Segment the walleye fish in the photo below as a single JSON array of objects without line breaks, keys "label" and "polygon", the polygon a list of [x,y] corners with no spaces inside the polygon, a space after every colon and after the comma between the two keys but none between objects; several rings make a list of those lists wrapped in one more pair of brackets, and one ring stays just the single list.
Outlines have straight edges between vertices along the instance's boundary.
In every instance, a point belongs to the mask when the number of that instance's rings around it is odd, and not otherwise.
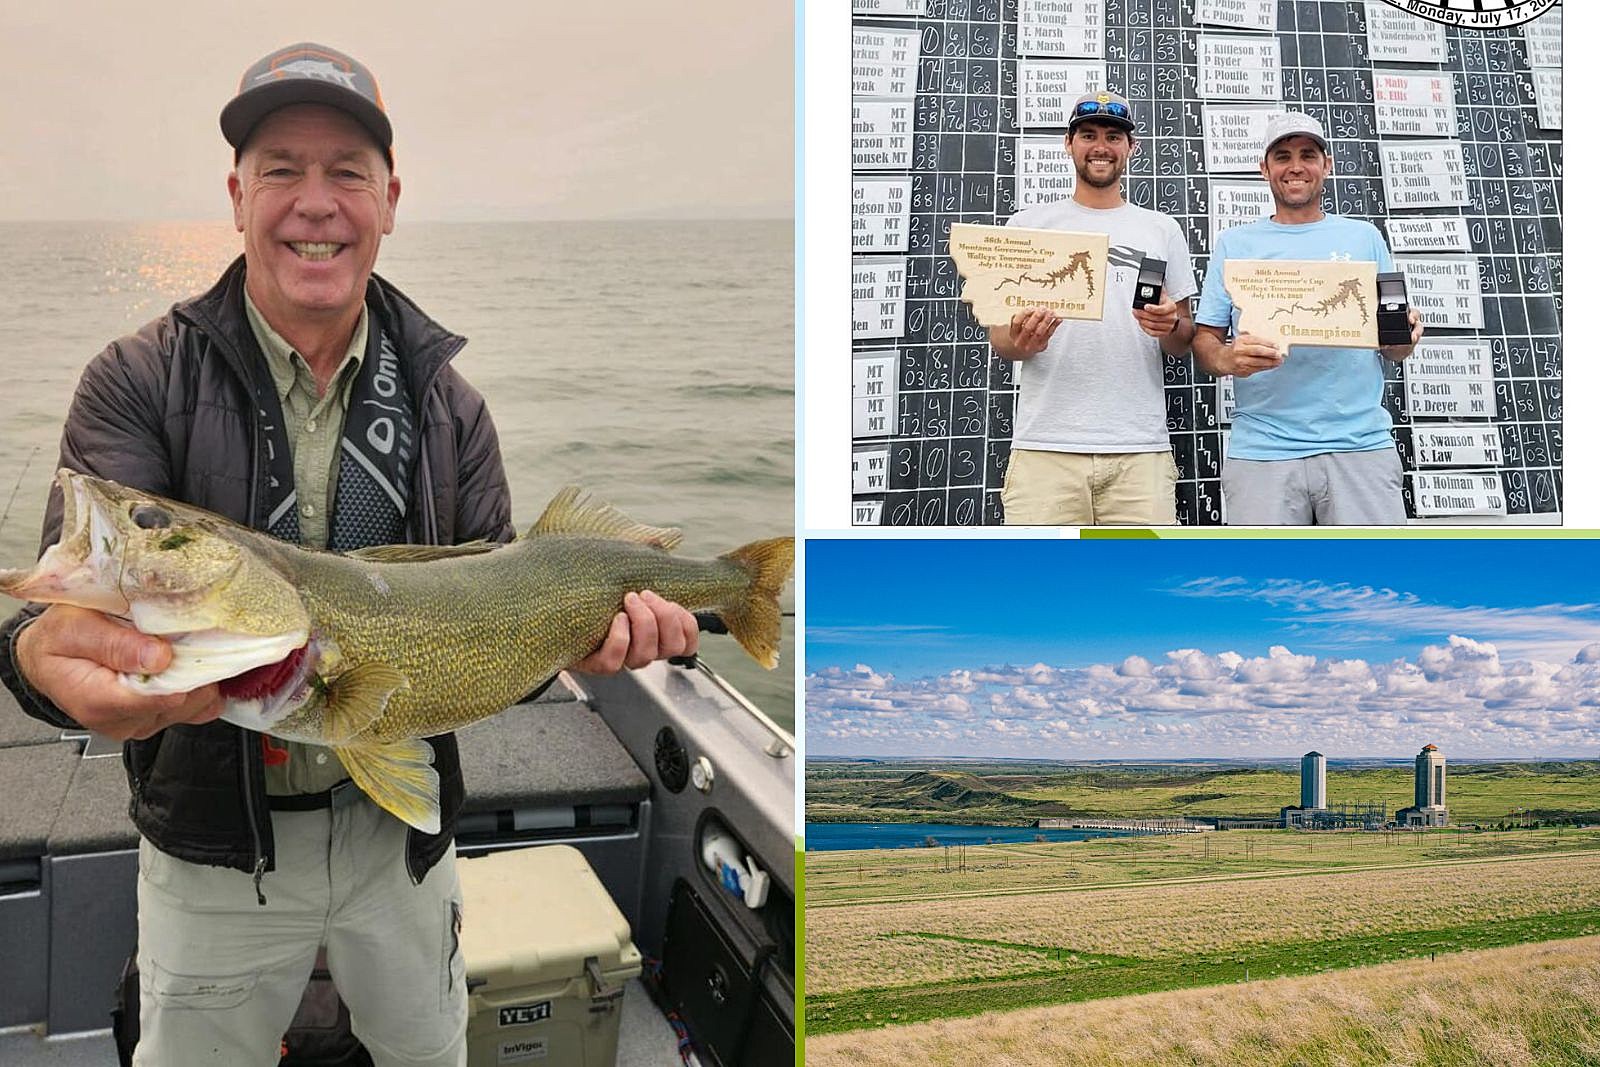
[{"label": "walleye fish", "polygon": [[0,593],[36,602],[73,604],[105,613],[173,643],[173,662],[159,675],[121,675],[129,689],[148,694],[186,692],[216,681],[226,702],[223,719],[250,730],[332,748],[360,789],[393,815],[424,832],[439,832],[439,782],[427,738],[493,715],[597,648],[627,592],[648,589],[693,611],[715,610],[744,648],[767,669],[776,665],[780,626],[778,598],[793,566],[793,537],[754,542],[709,561],[671,556],[682,536],[678,530],[645,526],[570,487],[557,495],[527,534],[508,544],[477,542],[456,546],[385,546],[338,554],[296,547],[198,508],[62,468],[56,475],[65,500],[61,538],[30,569],[0,571]]}]

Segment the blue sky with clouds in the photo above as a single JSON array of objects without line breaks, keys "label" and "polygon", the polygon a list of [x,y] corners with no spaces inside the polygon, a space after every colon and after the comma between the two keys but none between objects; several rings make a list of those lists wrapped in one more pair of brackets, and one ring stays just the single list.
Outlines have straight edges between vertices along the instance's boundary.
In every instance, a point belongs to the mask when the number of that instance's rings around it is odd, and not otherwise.
[{"label": "blue sky with clouds", "polygon": [[1056,758],[1294,755],[1314,746],[1332,756],[1409,755],[1429,741],[1461,757],[1600,756],[1600,594],[1593,581],[1600,543],[1569,540],[1273,540],[1087,542],[1028,540],[810,541],[807,546],[807,748],[813,754],[1046,756]]}]

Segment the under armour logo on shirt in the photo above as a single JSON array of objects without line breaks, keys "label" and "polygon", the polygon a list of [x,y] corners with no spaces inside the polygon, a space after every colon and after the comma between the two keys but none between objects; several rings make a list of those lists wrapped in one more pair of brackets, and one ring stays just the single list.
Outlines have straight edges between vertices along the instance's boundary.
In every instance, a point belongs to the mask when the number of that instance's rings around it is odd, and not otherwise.
[{"label": "under armour logo on shirt", "polygon": [[1330,255],[1330,260],[1338,262],[1347,262],[1351,260],[1351,254],[1349,253],[1332,252]]}]

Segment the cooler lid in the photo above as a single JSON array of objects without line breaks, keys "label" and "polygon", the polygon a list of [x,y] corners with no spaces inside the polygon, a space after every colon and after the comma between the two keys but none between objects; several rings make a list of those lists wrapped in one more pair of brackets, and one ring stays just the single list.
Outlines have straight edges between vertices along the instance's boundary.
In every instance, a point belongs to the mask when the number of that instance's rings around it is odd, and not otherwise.
[{"label": "cooler lid", "polygon": [[497,988],[571,979],[584,973],[585,959],[595,957],[602,972],[637,966],[640,956],[632,944],[629,925],[582,854],[570,845],[550,845],[499,852],[488,856],[463,859],[458,865],[463,897],[461,944],[469,978]]}]

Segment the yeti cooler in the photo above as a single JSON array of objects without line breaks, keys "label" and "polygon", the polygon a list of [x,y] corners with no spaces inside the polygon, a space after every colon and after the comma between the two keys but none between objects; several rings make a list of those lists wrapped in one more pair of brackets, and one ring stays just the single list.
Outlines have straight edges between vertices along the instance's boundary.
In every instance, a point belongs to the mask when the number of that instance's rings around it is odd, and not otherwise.
[{"label": "yeti cooler", "polygon": [[631,942],[630,927],[580,852],[565,844],[500,852],[458,862],[464,905],[461,938],[469,996],[468,1048],[471,1067],[498,1067],[505,1064],[574,1065],[584,1067],[610,1067],[615,1062],[624,982],[640,974],[640,954]]}]

